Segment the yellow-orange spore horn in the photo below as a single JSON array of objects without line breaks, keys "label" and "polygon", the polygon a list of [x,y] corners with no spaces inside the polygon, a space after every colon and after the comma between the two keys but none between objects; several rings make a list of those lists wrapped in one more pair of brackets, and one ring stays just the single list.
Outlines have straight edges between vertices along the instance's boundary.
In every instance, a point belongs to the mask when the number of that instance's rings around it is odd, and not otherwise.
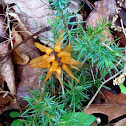
[{"label": "yellow-orange spore horn", "polygon": [[46,82],[52,74],[55,70],[56,72],[57,65],[58,67],[58,63],[59,62],[55,61],[51,64],[53,65],[49,68],[49,72],[48,70],[45,80],[44,78],[44,82]]},{"label": "yellow-orange spore horn", "polygon": [[56,41],[56,43],[54,47],[54,51],[56,52],[60,52],[62,50],[61,46],[63,42],[63,35],[64,31],[62,29],[61,31],[59,37]]},{"label": "yellow-orange spore horn", "polygon": [[74,78],[79,84],[79,81],[72,73],[69,68],[66,64],[63,64],[62,67],[67,74],[71,77]]},{"label": "yellow-orange spore horn", "polygon": [[45,54],[46,55],[43,55],[31,60],[29,64],[31,65],[32,64],[40,62],[44,62],[42,61],[45,60],[48,56],[49,58],[49,56]]},{"label": "yellow-orange spore horn", "polygon": [[41,51],[46,53],[48,55],[52,52],[54,51],[50,48],[40,44],[40,43],[35,42],[35,46],[41,50]]},{"label": "yellow-orange spore horn", "polygon": [[54,61],[55,59],[55,55],[52,55],[50,56],[45,59],[45,62],[50,63]]},{"label": "yellow-orange spore horn", "polygon": [[72,51],[72,47],[68,45],[62,50],[67,51]]},{"label": "yellow-orange spore horn", "polygon": [[31,64],[30,66],[32,69],[32,67],[45,68],[49,68],[50,66],[50,64],[48,63],[43,62],[39,62],[35,64]]},{"label": "yellow-orange spore horn", "polygon": [[61,62],[65,64],[76,65],[81,65],[81,62],[76,60],[73,58],[69,56],[67,57],[63,57],[61,58]]},{"label": "yellow-orange spore horn", "polygon": [[61,80],[61,75],[62,71],[60,66],[58,66],[56,70],[56,76],[62,86],[64,86]]},{"label": "yellow-orange spore horn", "polygon": [[70,65],[70,66],[72,69],[76,69],[76,70],[80,71],[79,68],[75,67],[77,66]]},{"label": "yellow-orange spore horn", "polygon": [[62,51],[57,54],[58,57],[62,57],[71,56],[71,53],[67,51]]}]

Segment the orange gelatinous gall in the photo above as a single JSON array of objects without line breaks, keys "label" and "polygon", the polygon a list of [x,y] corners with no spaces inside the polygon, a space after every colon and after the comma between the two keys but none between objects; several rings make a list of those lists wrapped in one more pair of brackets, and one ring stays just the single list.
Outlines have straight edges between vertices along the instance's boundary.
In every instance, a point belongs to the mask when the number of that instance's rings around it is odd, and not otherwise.
[{"label": "orange gelatinous gall", "polygon": [[32,67],[45,68],[49,68],[50,66],[50,64],[48,63],[43,62],[39,62],[35,64],[31,64],[30,66],[32,69]]},{"label": "orange gelatinous gall", "polygon": [[76,65],[81,65],[81,62],[76,60],[73,58],[69,56],[67,57],[63,57],[61,58],[61,62],[65,64]]},{"label": "orange gelatinous gall", "polygon": [[68,45],[62,50],[67,51],[72,51],[72,47]]},{"label": "orange gelatinous gall", "polygon": [[63,64],[62,67],[67,74],[71,77],[74,78],[79,84],[79,81],[72,73],[69,68],[66,64]]},{"label": "orange gelatinous gall", "polygon": [[62,71],[60,66],[58,66],[56,70],[56,76],[62,86],[64,86],[61,80],[61,75]]},{"label": "orange gelatinous gall", "polygon": [[35,42],[35,46],[41,50],[41,51],[46,53],[48,55],[52,52],[54,51],[50,48],[40,44],[40,43]]},{"label": "orange gelatinous gall", "polygon": [[44,82],[46,82],[52,74],[55,70],[56,72],[57,65],[58,67],[58,63],[59,62],[55,61],[51,64],[53,65],[49,68],[49,72],[48,70],[45,80],[44,78]]},{"label": "orange gelatinous gall", "polygon": [[63,35],[64,31],[62,29],[61,31],[59,37],[56,41],[56,43],[54,47],[54,51],[56,52],[60,52],[62,50],[61,46],[63,42]]},{"label": "orange gelatinous gall", "polygon": [[72,69],[75,69],[79,71],[79,68],[75,67],[77,66],[70,65],[71,70]]},{"label": "orange gelatinous gall", "polygon": [[71,53],[67,51],[62,51],[57,54],[58,57],[62,57],[71,56]]},{"label": "orange gelatinous gall", "polygon": [[60,44],[63,39],[63,35],[64,31],[62,29],[59,36],[60,37],[56,40],[56,44]]},{"label": "orange gelatinous gall", "polygon": [[49,58],[49,56],[45,54],[46,55],[43,55],[31,60],[29,64],[31,65],[32,64],[40,62],[44,62],[42,61],[45,60],[48,56]]},{"label": "orange gelatinous gall", "polygon": [[55,55],[52,55],[50,56],[45,59],[45,62],[50,63],[54,61],[55,59]]}]

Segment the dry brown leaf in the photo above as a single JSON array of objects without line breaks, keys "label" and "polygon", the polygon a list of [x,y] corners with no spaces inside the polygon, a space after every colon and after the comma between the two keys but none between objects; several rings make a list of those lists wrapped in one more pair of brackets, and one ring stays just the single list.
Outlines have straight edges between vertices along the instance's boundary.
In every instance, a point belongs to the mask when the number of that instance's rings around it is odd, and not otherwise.
[{"label": "dry brown leaf", "polygon": [[[121,105],[119,104],[94,104],[90,106],[85,112],[87,114],[100,113],[104,114],[108,116],[108,120],[110,121],[116,118],[125,114],[126,114],[126,104]],[[83,111],[85,109],[84,107]]]},{"label": "dry brown leaf", "polygon": [[[14,4],[12,3],[16,4],[13,8],[15,12],[11,12],[10,15],[14,17],[18,20],[20,24],[18,25],[22,25],[23,28],[25,32],[29,32],[30,35],[37,32],[38,31],[44,27],[48,26],[47,18],[51,19],[49,20],[54,20],[54,16],[51,15],[55,12],[50,9],[49,8],[49,3],[45,0],[30,0],[32,1],[26,0],[5,0],[3,1],[7,4]],[[43,33],[42,33],[38,36],[41,38],[47,38],[52,40],[52,34],[48,31]],[[46,44],[47,44],[52,47],[53,47],[53,44],[49,42],[45,41],[41,41]]]},{"label": "dry brown leaf", "polygon": [[114,94],[106,90],[103,90],[102,92],[103,94],[102,99],[105,99],[105,102],[103,103],[110,104],[126,104],[126,95],[122,93],[118,94]]},{"label": "dry brown leaf", "polygon": [[[16,69],[17,67],[17,69],[16,73],[18,81],[17,93],[16,97],[17,95],[17,100],[20,105],[24,107],[26,104],[26,103],[22,98],[22,96],[25,96],[30,95],[30,94],[28,90],[30,89],[31,90],[35,90],[36,88],[37,86],[38,88],[38,80],[39,78],[41,73],[39,72],[42,71],[38,68],[31,68],[30,69],[29,64],[27,64],[23,66],[19,65],[17,65]],[[23,50],[26,52],[31,59],[36,57],[40,56],[39,52],[33,48],[29,47],[29,46],[25,44],[23,45],[22,46]]]},{"label": "dry brown leaf", "polygon": [[121,38],[117,41],[120,43],[120,46],[125,47],[126,45],[126,36],[125,38],[124,34],[120,33],[117,31],[115,32],[114,33],[115,38]]},{"label": "dry brown leaf", "polygon": [[[16,94],[15,81],[15,76],[14,69],[12,61],[10,57],[8,57],[4,59],[3,62],[0,63],[0,76],[1,82],[0,80],[1,84],[0,85],[3,85],[4,80],[6,82],[9,89],[11,93],[15,95]],[[4,42],[4,38],[6,40],[5,38],[7,38],[6,33],[6,27],[4,25],[5,21],[4,23],[5,19],[4,16],[0,16],[0,31],[1,35],[3,38],[0,44],[0,55],[2,55],[2,56],[6,54],[9,50],[9,46],[8,45],[5,47],[4,47],[9,41]]]},{"label": "dry brown leaf", "polygon": [[[11,58],[5,58],[0,67],[0,73],[3,78],[4,81],[6,82],[9,89],[11,93],[15,95],[16,94],[15,81],[15,76],[13,64]],[[9,50],[7,45],[2,51],[3,52],[0,52],[1,55],[3,55],[7,53]],[[5,43],[0,43],[0,49],[4,47],[2,46],[5,46],[6,43],[4,42]]]},{"label": "dry brown leaf", "polygon": [[99,113],[106,114],[108,116],[108,120],[110,121],[125,114],[126,114],[126,95],[122,93],[118,94],[114,94],[104,89],[102,91],[102,95],[99,95],[98,97],[103,100],[105,101],[100,104],[94,104],[89,107],[86,111],[87,114]]},{"label": "dry brown leaf", "polygon": [[6,107],[10,107],[9,106],[14,104],[13,101],[6,96],[7,97],[3,98],[4,94],[2,93],[0,93],[0,114],[3,112]]},{"label": "dry brown leaf", "polygon": [[[27,102],[23,100],[22,96],[25,96],[30,95],[29,90],[28,92],[29,88],[31,90],[37,89],[35,88],[38,87],[38,78],[39,78],[41,73],[39,72],[42,71],[38,68],[31,68],[30,69],[29,64],[25,64],[27,65],[16,65],[15,74],[16,72],[16,77],[17,81],[16,79],[17,89],[17,95],[16,95],[18,103],[22,106],[25,107],[26,103]],[[26,55],[28,55],[30,60],[37,57],[41,55],[39,50],[37,49],[33,43],[33,39],[30,39],[29,43],[27,43],[27,42],[21,45],[20,46],[20,51]],[[24,37],[24,33],[20,33],[20,34],[23,39],[28,37],[27,35],[26,37],[26,33]],[[20,28],[16,28],[17,31],[21,31],[21,29]],[[28,44],[31,43],[30,45]]]},{"label": "dry brown leaf", "polygon": [[[22,53],[21,54],[20,47],[16,48],[13,52],[13,56],[15,64],[24,65],[28,63],[29,59],[30,58],[26,55]],[[13,25],[12,28],[12,37],[14,37],[13,42],[14,46],[18,45],[22,40],[22,38],[17,31],[16,31],[14,26],[16,25]]]},{"label": "dry brown leaf", "polygon": [[126,118],[123,119],[117,122],[114,126],[126,126]]}]

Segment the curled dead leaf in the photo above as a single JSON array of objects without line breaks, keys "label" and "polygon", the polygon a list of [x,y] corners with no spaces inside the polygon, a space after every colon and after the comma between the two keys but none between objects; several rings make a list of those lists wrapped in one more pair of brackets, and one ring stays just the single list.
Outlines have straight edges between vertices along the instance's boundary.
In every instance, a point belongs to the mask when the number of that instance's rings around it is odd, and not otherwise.
[{"label": "curled dead leaf", "polygon": [[[22,53],[21,52],[19,47],[13,51],[13,55],[15,64],[24,65],[28,63],[29,59],[30,58],[26,55]],[[21,36],[19,34],[15,29],[15,25],[13,25],[12,30],[12,36],[14,37],[13,44],[15,46],[19,44],[22,40]]]}]

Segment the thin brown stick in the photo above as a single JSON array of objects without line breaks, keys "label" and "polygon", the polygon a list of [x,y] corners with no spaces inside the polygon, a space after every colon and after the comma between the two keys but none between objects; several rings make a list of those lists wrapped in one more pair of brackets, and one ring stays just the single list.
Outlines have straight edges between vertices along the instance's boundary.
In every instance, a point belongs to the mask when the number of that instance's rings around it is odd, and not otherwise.
[{"label": "thin brown stick", "polygon": [[[0,52],[9,44],[10,44],[11,41],[6,40],[8,41],[2,48],[1,50],[0,48]],[[5,41],[4,40],[4,42],[5,42]]]},{"label": "thin brown stick", "polygon": [[14,51],[12,50],[14,50],[22,44],[24,43],[35,36],[36,36],[41,33],[51,30],[51,28],[53,27],[49,26],[44,28],[32,35],[23,40],[22,42],[17,45],[11,50],[3,56],[1,57],[0,58],[0,62],[9,55]]},{"label": "thin brown stick", "polygon": [[83,110],[86,111],[94,100],[101,89],[105,83],[106,83],[113,79],[125,70],[121,69],[123,70],[120,71],[116,74],[112,76],[103,82],[96,92],[92,98],[89,102],[85,109]]},{"label": "thin brown stick", "polygon": [[95,9],[95,7],[92,3],[87,0],[82,0],[83,2],[86,1],[88,3]]}]

